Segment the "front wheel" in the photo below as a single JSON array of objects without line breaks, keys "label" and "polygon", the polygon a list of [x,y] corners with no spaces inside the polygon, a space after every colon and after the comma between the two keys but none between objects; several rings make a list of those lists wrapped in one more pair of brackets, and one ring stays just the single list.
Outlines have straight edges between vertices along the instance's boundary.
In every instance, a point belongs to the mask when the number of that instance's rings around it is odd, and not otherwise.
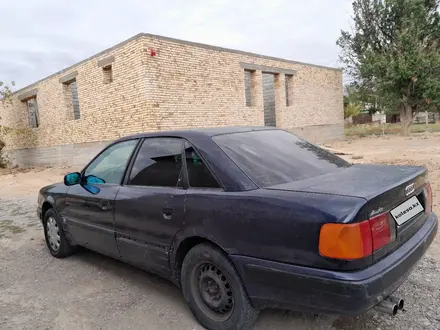
[{"label": "front wheel", "polygon": [[62,228],[60,218],[54,209],[49,209],[46,213],[44,217],[44,231],[46,243],[48,248],[53,256],[57,258],[63,258],[70,255],[75,251],[75,247],[70,245],[65,236],[65,234]]},{"label": "front wheel", "polygon": [[183,294],[192,312],[198,321],[209,330],[234,330],[249,329],[253,324],[257,318],[258,312],[251,304],[238,275],[230,261],[217,249],[209,244],[200,244],[191,249],[185,257],[181,271],[181,281]]}]

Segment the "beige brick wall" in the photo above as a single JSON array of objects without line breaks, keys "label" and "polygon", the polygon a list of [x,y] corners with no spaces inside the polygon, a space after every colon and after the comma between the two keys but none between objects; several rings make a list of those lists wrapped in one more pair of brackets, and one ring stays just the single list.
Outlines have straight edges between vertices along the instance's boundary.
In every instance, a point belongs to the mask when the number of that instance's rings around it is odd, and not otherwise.
[{"label": "beige brick wall", "polygon": [[159,115],[161,129],[173,129],[191,126],[238,125],[264,125],[264,117],[261,80],[261,72],[257,72],[256,106],[246,108],[244,88],[244,73],[239,62],[252,63],[264,66],[298,70],[293,79],[293,104],[290,108],[285,106],[284,74],[280,74],[277,92],[281,95],[282,102],[277,103],[277,125],[282,128],[290,128],[314,125],[343,123],[342,76],[341,71],[265,59],[247,55],[215,51],[184,44],[178,44],[149,37],[142,38],[144,49],[152,48],[157,50],[157,57],[143,57],[144,72],[146,85],[146,96],[159,105],[156,113]]},{"label": "beige brick wall", "polygon": [[[252,108],[245,105],[244,71],[239,62],[286,69],[296,70],[291,91],[292,106],[285,107],[284,73],[276,75],[276,114],[277,126],[287,129],[316,125],[343,125],[342,74],[340,70],[331,69],[255,56],[239,52],[230,52],[215,48],[146,35],[139,35],[130,41],[26,88],[13,96],[12,104],[0,104],[0,125],[14,128],[7,131],[5,139],[9,149],[41,147],[111,140],[125,135],[147,131],[226,125],[264,125],[264,117],[261,80],[261,70],[254,73],[254,98]],[[60,78],[74,71],[79,72],[76,78],[82,119],[73,120],[73,110],[66,97],[66,86],[59,82]],[[38,89],[37,98],[39,110],[40,128],[29,129],[26,104],[17,99],[18,95],[34,88]],[[115,56],[112,65],[113,82],[105,85],[102,68],[98,67],[98,61],[110,55]],[[151,47],[157,53],[153,58],[150,54]]]}]

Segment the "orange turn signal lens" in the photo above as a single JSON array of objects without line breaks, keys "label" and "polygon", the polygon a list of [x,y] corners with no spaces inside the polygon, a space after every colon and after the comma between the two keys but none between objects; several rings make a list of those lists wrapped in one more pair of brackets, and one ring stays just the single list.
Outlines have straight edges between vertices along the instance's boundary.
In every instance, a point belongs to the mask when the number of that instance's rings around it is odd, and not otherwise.
[{"label": "orange turn signal lens", "polygon": [[338,224],[332,223],[324,224],[321,228],[319,240],[319,250],[321,255],[325,257],[346,260],[351,260],[363,258],[372,254],[372,238],[369,220],[354,224]]}]

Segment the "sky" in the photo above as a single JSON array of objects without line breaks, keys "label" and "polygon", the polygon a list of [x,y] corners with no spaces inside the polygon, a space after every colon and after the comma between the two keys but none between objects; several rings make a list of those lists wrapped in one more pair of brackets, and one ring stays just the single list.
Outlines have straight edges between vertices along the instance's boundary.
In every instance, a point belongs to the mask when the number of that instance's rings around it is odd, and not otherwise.
[{"label": "sky", "polygon": [[351,0],[170,0],[79,0],[73,1],[51,0],[19,0],[9,1],[1,0],[0,7],[0,80],[7,82],[16,81],[15,89],[21,88],[110,47],[141,32],[160,35],[310,63],[334,67],[341,67],[338,60],[339,48],[335,45],[341,29],[348,30],[351,10]]}]

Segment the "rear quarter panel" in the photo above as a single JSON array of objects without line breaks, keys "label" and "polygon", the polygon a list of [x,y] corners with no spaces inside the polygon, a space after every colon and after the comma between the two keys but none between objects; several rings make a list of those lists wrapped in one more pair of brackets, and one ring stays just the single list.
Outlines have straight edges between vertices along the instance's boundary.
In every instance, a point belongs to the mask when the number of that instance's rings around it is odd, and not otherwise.
[{"label": "rear quarter panel", "polygon": [[354,218],[364,203],[364,199],[359,198],[297,192],[273,191],[262,189],[244,192],[227,192],[215,190],[188,189],[185,204],[185,221],[184,226],[177,234],[174,243],[174,249],[187,237],[200,236],[212,241],[224,249],[228,254],[248,256],[287,263],[317,267],[334,266],[334,261],[329,261],[319,255],[318,247],[319,233],[322,224],[326,222],[348,222]]}]

